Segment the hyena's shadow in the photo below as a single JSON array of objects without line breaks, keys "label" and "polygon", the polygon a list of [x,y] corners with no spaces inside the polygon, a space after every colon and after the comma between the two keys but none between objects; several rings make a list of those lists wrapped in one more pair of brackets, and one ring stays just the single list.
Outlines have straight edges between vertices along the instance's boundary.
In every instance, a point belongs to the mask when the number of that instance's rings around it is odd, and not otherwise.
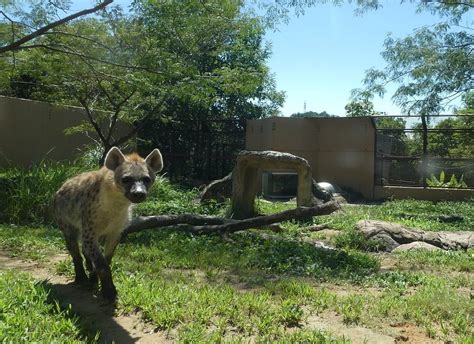
[{"label": "hyena's shadow", "polygon": [[91,342],[99,331],[99,343],[135,343],[138,338],[133,338],[131,334],[117,322],[115,315],[115,304],[105,303],[100,296],[96,295],[90,290],[85,289],[72,282],[65,284],[52,282],[45,280],[39,283],[49,292],[48,302],[54,305],[58,304],[61,310],[66,317],[73,318],[78,318],[76,323],[80,330],[81,336],[87,338],[87,342]]}]

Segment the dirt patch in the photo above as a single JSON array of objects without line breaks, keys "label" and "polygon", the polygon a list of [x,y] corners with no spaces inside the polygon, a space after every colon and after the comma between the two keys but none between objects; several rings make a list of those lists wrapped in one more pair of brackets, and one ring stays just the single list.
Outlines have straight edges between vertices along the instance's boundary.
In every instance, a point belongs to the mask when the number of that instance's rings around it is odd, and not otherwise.
[{"label": "dirt patch", "polygon": [[331,312],[323,315],[310,315],[307,319],[307,323],[306,327],[313,329],[319,329],[326,330],[338,336],[340,336],[350,340],[354,344],[362,343],[373,344],[391,344],[395,343],[395,338],[385,334],[377,332],[374,330],[359,326],[346,326],[337,315]]},{"label": "dirt patch", "polygon": [[[41,281],[46,288],[51,289],[53,293],[60,301],[61,306],[64,307],[71,305],[73,312],[78,315],[83,325],[88,328],[100,331],[100,342],[105,343],[109,343],[114,342],[118,344],[140,343],[140,344],[163,343],[175,342],[163,332],[155,332],[154,327],[142,321],[140,314],[117,314],[115,307],[104,303],[102,299],[98,297],[90,290],[85,290],[72,283],[72,281],[64,277],[56,275],[46,267],[44,263],[40,263],[23,260],[15,257],[11,257],[7,252],[0,250],[0,270],[10,270],[12,269],[29,273],[37,280]],[[67,258],[67,254],[61,254],[51,258],[50,262],[59,262]],[[53,267],[55,264],[48,263]]]},{"label": "dirt patch", "polygon": [[391,326],[397,329],[399,333],[395,340],[395,344],[406,343],[418,343],[435,344],[442,343],[444,342],[429,337],[424,330],[420,328],[413,324],[403,322],[401,323],[392,324]]}]

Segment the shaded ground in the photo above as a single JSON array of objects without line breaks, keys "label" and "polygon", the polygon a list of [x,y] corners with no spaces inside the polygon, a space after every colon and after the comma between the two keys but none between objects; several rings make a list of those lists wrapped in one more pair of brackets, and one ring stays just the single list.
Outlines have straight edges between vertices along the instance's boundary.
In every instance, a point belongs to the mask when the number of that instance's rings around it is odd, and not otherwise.
[{"label": "shaded ground", "polygon": [[[55,274],[45,267],[45,264],[10,257],[7,252],[0,250],[0,270],[12,269],[29,273],[37,280],[44,284],[47,289],[51,289],[54,296],[62,307],[72,306],[73,312],[78,315],[81,320],[81,325],[87,328],[100,331],[100,341],[108,343],[114,342],[118,344],[137,343],[168,343],[172,341],[162,332],[155,332],[153,327],[143,322],[138,314],[129,314],[125,315],[117,313],[114,307],[106,304],[89,290],[83,290],[66,278]],[[54,263],[65,259],[67,255],[61,254],[53,257],[50,262]]]}]

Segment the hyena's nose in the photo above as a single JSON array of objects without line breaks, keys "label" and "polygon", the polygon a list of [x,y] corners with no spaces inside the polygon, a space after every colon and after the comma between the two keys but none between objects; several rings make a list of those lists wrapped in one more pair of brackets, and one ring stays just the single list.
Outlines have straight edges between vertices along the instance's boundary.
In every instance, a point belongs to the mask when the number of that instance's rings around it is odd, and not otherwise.
[{"label": "hyena's nose", "polygon": [[144,201],[147,195],[147,190],[145,186],[141,182],[137,182],[132,187],[131,186],[129,199],[134,203],[139,203]]},{"label": "hyena's nose", "polygon": [[140,191],[134,191],[130,193],[130,200],[134,203],[138,203],[143,202],[146,198],[147,195],[146,192]]}]

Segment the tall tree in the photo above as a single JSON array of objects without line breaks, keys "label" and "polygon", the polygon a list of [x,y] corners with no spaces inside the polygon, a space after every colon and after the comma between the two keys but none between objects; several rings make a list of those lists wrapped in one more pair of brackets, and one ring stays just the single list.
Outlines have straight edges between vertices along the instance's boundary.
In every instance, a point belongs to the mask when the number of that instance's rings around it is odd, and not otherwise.
[{"label": "tall tree", "polygon": [[[266,61],[270,52],[263,40],[264,30],[258,18],[245,12],[237,2],[202,1],[190,0],[165,2],[136,1],[130,13],[124,13],[118,8],[111,8],[101,16],[72,22],[61,28],[61,34],[47,35],[37,38],[37,44],[51,48],[47,51],[35,49],[22,49],[16,55],[16,60],[3,60],[6,66],[0,73],[0,88],[2,94],[25,97],[84,107],[89,117],[88,121],[72,130],[84,132],[91,129],[105,152],[111,145],[121,144],[146,124],[154,123],[155,127],[171,121],[187,119],[259,118],[274,114],[282,103],[283,93],[276,91],[273,76],[269,73]],[[115,130],[119,121],[133,124],[133,131],[123,137],[116,137]]]}]

